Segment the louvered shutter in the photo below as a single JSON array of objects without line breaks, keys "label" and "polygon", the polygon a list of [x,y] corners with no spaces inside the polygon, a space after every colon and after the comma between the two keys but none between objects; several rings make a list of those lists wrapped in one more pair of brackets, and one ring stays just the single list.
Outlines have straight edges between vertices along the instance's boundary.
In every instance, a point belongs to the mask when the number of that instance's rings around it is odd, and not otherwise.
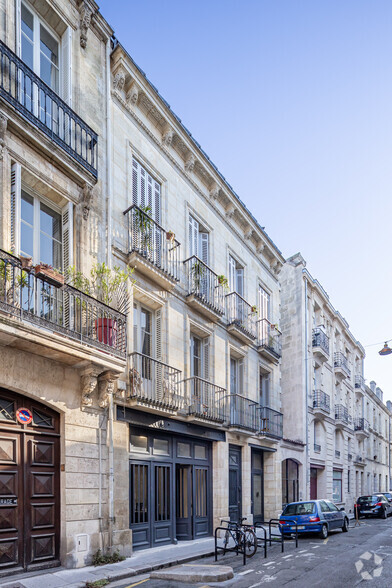
[{"label": "louvered shutter", "polygon": [[236,264],[234,259],[230,254],[229,257],[229,286],[230,292],[234,292],[236,289],[236,282],[235,278],[236,272]]},{"label": "louvered shutter", "polygon": [[198,240],[199,236],[199,224],[190,214],[189,219],[189,256],[198,256],[199,252],[199,244]]},{"label": "louvered shutter", "polygon": [[138,196],[138,206],[139,206],[143,208],[147,205],[146,198],[146,173],[144,169],[140,166],[140,193]]},{"label": "louvered shutter", "polygon": [[236,292],[242,296],[244,295],[244,269],[242,268],[237,268],[236,271]]},{"label": "louvered shutter", "polygon": [[208,265],[209,251],[209,234],[207,233],[200,233],[200,257],[203,262]]},{"label": "louvered shutter", "polygon": [[[164,377],[163,367],[161,363],[151,362],[155,367],[155,384],[157,397],[161,400],[169,402],[170,400],[169,396],[171,392],[170,381]],[[155,314],[155,359],[162,362],[162,331],[161,327],[162,317],[162,313],[161,309],[158,309]]]},{"label": "louvered shutter", "polygon": [[[62,208],[62,267],[64,274],[69,267],[73,265],[73,204],[69,202]],[[74,300],[67,291],[64,291],[62,308],[63,312],[63,323],[66,328],[74,329],[75,325],[75,313],[76,309]],[[81,307],[79,304],[78,308],[79,314],[81,311]],[[61,295],[60,290],[57,295]]]},{"label": "louvered shutter", "polygon": [[155,357],[158,361],[162,361],[162,327],[161,329],[162,323],[162,312],[160,308],[155,314]]},{"label": "louvered shutter", "polygon": [[16,19],[15,25],[16,35],[15,48],[15,52],[19,58],[20,56],[21,58],[21,0],[15,0],[15,21]]},{"label": "louvered shutter", "polygon": [[62,64],[61,68],[62,98],[68,105],[72,107],[72,52],[71,54],[72,46],[72,30],[69,26],[64,33],[61,40],[61,46]]},{"label": "louvered shutter", "polygon": [[17,163],[13,163],[11,167],[11,209],[10,228],[11,226],[10,234],[11,250],[13,254],[18,255],[20,247],[20,225],[21,179],[21,166]]},{"label": "louvered shutter", "polygon": [[138,180],[140,173],[140,167],[138,163],[134,158],[132,161],[132,204],[135,205],[139,205],[138,190]]},{"label": "louvered shutter", "polygon": [[210,377],[210,359],[209,354],[210,356],[209,349],[209,338],[204,338],[202,344],[203,342],[203,378],[208,381],[209,381]]},{"label": "louvered shutter", "polygon": [[243,395],[244,391],[244,362],[242,359],[238,361],[238,393]]},{"label": "louvered shutter", "polygon": [[161,187],[159,183],[154,180],[153,184],[154,186],[154,213],[153,217],[156,222],[160,224],[161,221],[160,218],[161,194]]}]

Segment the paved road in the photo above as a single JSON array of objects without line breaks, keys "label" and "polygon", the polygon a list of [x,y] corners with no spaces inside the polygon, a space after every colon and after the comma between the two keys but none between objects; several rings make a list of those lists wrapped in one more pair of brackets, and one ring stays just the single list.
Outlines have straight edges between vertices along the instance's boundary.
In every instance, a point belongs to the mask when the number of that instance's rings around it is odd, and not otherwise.
[{"label": "paved road", "polygon": [[[287,542],[284,555],[280,551],[280,546],[273,545],[266,560],[259,551],[248,561],[246,566],[242,567],[242,558],[230,554],[219,558],[219,563],[232,566],[235,574],[234,579],[217,584],[187,584],[149,579],[148,575],[131,578],[128,582],[122,581],[109,586],[121,588],[137,586],[141,588],[182,588],[216,586],[242,588],[258,588],[267,584],[272,587],[287,586],[291,588],[324,587],[332,588],[353,587],[362,584],[372,585],[378,588],[390,588],[392,584],[392,517],[386,520],[374,519],[361,520],[360,527],[351,526],[348,533],[333,531],[325,541],[313,536],[300,538],[297,550],[294,541]],[[213,558],[204,558],[191,563],[213,564]]]}]

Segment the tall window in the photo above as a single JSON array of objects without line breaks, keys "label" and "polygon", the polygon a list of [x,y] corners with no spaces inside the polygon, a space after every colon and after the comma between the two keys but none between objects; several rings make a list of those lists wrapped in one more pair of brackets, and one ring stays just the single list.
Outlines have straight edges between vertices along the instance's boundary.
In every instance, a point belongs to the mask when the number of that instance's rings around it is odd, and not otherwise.
[{"label": "tall window", "polygon": [[208,337],[203,339],[194,335],[191,335],[191,341],[190,339],[191,349],[191,376],[194,376],[209,380],[209,341]]},{"label": "tall window", "polygon": [[189,256],[196,256],[207,265],[209,264],[209,234],[199,222],[191,215],[189,215]]},{"label": "tall window", "polygon": [[244,296],[244,268],[237,262],[233,256],[229,255],[229,280],[228,278],[229,288],[230,292],[236,292],[242,296]]},{"label": "tall window", "polygon": [[133,323],[134,333],[134,351],[141,353],[146,356],[151,357],[153,356],[152,351],[152,313],[139,305],[135,304],[134,307]]},{"label": "tall window", "polygon": [[270,320],[270,294],[264,289],[260,286],[259,287],[259,306],[260,318]]},{"label": "tall window", "polygon": [[342,502],[342,471],[337,470],[333,470],[333,501],[338,503]]},{"label": "tall window", "polygon": [[161,193],[161,186],[159,182],[153,178],[149,172],[133,157],[132,164],[132,200],[133,204],[139,207],[144,208],[148,206],[150,210],[150,216],[158,223],[160,223]]},{"label": "tall window", "polygon": [[259,368],[259,402],[261,406],[266,407],[270,407],[270,373],[265,371],[261,368]]},{"label": "tall window", "polygon": [[244,364],[243,360],[231,357],[230,360],[230,393],[243,395],[244,391]]}]

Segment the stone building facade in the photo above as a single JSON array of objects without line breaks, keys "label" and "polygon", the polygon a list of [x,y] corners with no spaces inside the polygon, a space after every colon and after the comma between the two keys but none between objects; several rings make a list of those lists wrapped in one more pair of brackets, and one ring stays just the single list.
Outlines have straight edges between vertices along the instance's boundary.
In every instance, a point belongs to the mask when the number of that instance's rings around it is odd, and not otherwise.
[{"label": "stone building facade", "polygon": [[353,336],[346,321],[332,305],[328,295],[318,281],[312,278],[301,255],[297,254],[288,259],[281,272],[281,322],[283,334],[282,353],[282,410],[286,417],[285,436],[304,443],[302,459],[291,450],[287,456],[292,462],[292,474],[286,501],[297,499],[291,490],[298,484],[299,498],[328,498],[352,513],[356,498],[363,492],[387,491],[389,483],[389,438],[390,412],[382,401],[382,393],[372,381],[371,387],[366,385],[363,375],[364,348]]}]

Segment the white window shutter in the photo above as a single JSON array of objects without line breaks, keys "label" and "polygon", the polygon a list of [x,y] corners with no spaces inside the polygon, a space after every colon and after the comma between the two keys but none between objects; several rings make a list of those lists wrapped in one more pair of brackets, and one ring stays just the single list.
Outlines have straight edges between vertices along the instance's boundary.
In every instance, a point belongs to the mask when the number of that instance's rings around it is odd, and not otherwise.
[{"label": "white window shutter", "polygon": [[209,338],[205,338],[203,341],[203,378],[208,381],[209,381],[210,377],[210,365]]},{"label": "white window shutter", "polygon": [[61,40],[61,55],[62,59],[61,68],[61,94],[64,101],[72,108],[72,30],[69,26],[64,33]]},{"label": "white window shutter", "polygon": [[21,58],[21,0],[16,0],[15,3],[15,31],[16,35],[15,48],[15,52],[19,58],[20,56]]},{"label": "white window shutter", "polygon": [[161,309],[158,309],[155,314],[155,359],[162,362],[162,313]]},{"label": "white window shutter", "polygon": [[138,180],[140,173],[140,167],[138,163],[134,158],[132,161],[132,204],[138,206],[140,202],[139,195],[139,188],[138,190],[139,184]]},{"label": "white window shutter", "polygon": [[161,187],[159,183],[155,181],[154,182],[154,215],[153,217],[158,224],[161,222],[160,217],[161,195]]},{"label": "white window shutter", "polygon": [[150,206],[150,217],[153,213],[153,182],[152,178],[149,174],[145,174],[147,175],[147,197],[146,206]]},{"label": "white window shutter", "polygon": [[68,202],[62,209],[62,241],[63,257],[62,261],[63,265],[63,271],[66,272],[67,268],[73,265],[73,206],[72,202]]},{"label": "white window shutter", "polygon": [[207,265],[208,265],[209,255],[209,234],[207,233],[200,233],[200,256],[202,261]]},{"label": "white window shutter", "polygon": [[244,296],[244,269],[242,268],[237,268],[236,271],[236,290],[239,295]]},{"label": "white window shutter", "polygon": [[245,367],[244,362],[241,358],[238,363],[238,393],[242,395],[244,394],[244,380],[245,376],[244,371],[245,373]]},{"label": "white window shutter", "polygon": [[229,281],[228,279],[230,292],[234,292],[236,288],[235,280],[235,276],[236,264],[234,259],[230,254],[229,257]]},{"label": "white window shutter", "polygon": [[198,241],[199,235],[199,223],[190,214],[189,219],[189,256],[198,256],[199,252],[199,245]]},{"label": "white window shutter", "polygon": [[139,206],[143,208],[147,205],[146,199],[146,174],[145,170],[141,167],[140,168],[140,191]]},{"label": "white window shutter", "polygon": [[10,228],[11,226],[10,234],[11,250],[14,255],[18,255],[20,250],[20,218],[21,196],[21,166],[17,163],[13,163],[11,166],[11,209]]}]

